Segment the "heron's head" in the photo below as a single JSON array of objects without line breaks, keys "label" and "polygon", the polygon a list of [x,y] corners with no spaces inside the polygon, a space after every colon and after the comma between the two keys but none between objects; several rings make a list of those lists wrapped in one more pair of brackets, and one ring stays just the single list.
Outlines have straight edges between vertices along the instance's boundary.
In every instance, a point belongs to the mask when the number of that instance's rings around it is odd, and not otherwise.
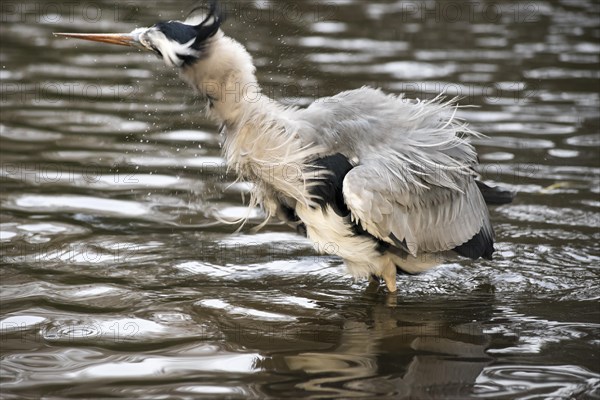
[{"label": "heron's head", "polygon": [[185,21],[161,21],[148,28],[138,28],[129,33],[117,34],[90,34],[68,33],[55,33],[57,35],[101,42],[135,47],[150,51],[162,58],[167,65],[181,67],[187,66],[207,56],[211,50],[211,45],[215,38],[222,34],[219,29],[225,17],[217,3],[213,0],[210,5],[209,13],[204,16],[194,10]]},{"label": "heron's head", "polygon": [[254,98],[261,91],[256,83],[255,69],[252,58],[243,46],[231,38],[224,35],[220,28],[225,16],[215,0],[211,0],[209,9],[205,16],[195,11],[184,21],[162,21],[148,28],[138,28],[129,33],[121,34],[96,34],[60,33],[56,35],[140,48],[154,53],[165,61],[168,66],[179,67],[180,76],[200,93],[206,97],[220,119],[231,121],[243,114],[240,100],[242,87],[248,98]]}]

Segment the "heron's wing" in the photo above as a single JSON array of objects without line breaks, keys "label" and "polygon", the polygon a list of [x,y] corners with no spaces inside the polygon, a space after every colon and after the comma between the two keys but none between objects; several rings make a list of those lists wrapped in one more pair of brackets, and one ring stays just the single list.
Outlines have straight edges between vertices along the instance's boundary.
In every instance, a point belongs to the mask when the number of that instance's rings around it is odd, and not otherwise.
[{"label": "heron's wing", "polygon": [[343,183],[343,193],[344,199],[353,219],[372,235],[407,251],[415,257],[421,252],[437,252],[456,249],[460,254],[474,258],[482,257],[490,258],[493,251],[493,234],[486,205],[473,177],[467,171],[426,171],[421,167],[411,164],[407,165],[388,158],[379,158],[365,161],[348,172]]},{"label": "heron's wing", "polygon": [[457,108],[452,100],[446,102],[441,98],[425,101],[410,101],[400,96],[386,95],[379,90],[364,87],[315,102],[301,113],[299,119],[314,127],[305,131],[305,140],[325,145],[331,152],[343,154],[354,166],[345,176],[342,189],[344,201],[351,212],[352,218],[371,234],[398,247],[402,247],[415,256],[419,251],[434,252],[454,249],[473,258],[491,256],[493,235],[485,202],[475,182],[472,169],[477,163],[476,151],[467,141],[468,136],[478,136],[464,123],[455,117]]}]

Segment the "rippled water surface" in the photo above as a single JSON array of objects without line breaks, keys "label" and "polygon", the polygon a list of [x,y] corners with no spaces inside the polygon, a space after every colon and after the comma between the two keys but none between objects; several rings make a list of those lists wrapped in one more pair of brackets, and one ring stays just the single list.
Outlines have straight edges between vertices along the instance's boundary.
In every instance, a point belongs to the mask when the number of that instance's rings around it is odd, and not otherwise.
[{"label": "rippled water surface", "polygon": [[293,2],[226,2],[231,14],[224,30],[253,52],[265,93],[287,104],[304,106],[316,98],[367,84],[412,97],[429,98],[444,90],[478,107],[460,109],[459,114],[489,138],[476,140],[484,180],[519,191],[514,203],[491,209],[497,236],[495,260],[449,263],[423,275],[399,277],[397,295],[351,280],[339,259],[315,255],[309,242],[273,221],[257,233],[250,228],[260,222],[260,213],[252,210],[250,223],[239,232],[221,220],[247,215],[242,198],[249,186],[235,183],[224,167],[217,128],[203,118],[203,102],[155,57],[125,48],[53,38],[52,31],[124,32],[163,19],[182,18],[191,8],[191,2],[129,0],[125,2],[2,2],[1,49],[1,226],[1,394],[5,399],[112,398],[415,398],[563,399],[600,397],[599,166],[599,4],[593,0],[442,2],[389,1]]}]

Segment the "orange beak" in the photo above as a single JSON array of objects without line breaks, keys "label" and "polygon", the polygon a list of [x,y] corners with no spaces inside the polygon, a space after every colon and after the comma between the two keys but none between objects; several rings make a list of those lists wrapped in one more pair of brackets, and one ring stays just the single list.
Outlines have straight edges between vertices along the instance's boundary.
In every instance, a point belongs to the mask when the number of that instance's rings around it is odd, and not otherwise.
[{"label": "orange beak", "polygon": [[125,46],[139,47],[143,47],[140,42],[138,38],[139,35],[135,35],[131,33],[123,33],[101,34],[94,34],[72,33],[54,33],[55,36],[59,36],[86,40],[106,43]]}]

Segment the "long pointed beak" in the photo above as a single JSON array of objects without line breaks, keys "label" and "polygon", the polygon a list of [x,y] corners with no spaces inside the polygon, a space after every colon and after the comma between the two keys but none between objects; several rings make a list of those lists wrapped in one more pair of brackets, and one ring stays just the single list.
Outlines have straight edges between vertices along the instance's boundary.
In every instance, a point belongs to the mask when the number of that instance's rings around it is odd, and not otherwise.
[{"label": "long pointed beak", "polygon": [[106,43],[118,45],[127,46],[138,47],[143,48],[143,47],[139,40],[139,34],[134,32],[130,33],[121,33],[99,34],[68,33],[54,33],[55,36],[59,36],[86,40]]}]

